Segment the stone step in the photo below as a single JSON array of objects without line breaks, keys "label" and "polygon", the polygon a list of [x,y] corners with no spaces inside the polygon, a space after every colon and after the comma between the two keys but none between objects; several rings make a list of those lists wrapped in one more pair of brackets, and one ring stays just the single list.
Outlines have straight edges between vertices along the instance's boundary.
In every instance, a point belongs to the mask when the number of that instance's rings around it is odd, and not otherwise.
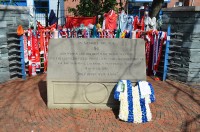
[{"label": "stone step", "polygon": [[7,44],[3,45],[0,45],[0,49],[8,48]]},{"label": "stone step", "polygon": [[9,68],[11,69],[9,70],[17,70],[15,69],[20,70],[21,70],[23,69],[19,66],[13,66]]},{"label": "stone step", "polygon": [[17,34],[17,32],[7,32],[8,35],[13,34]]},{"label": "stone step", "polygon": [[189,71],[188,68],[184,68],[174,67],[168,67],[169,72],[171,73],[175,72],[179,72],[186,73],[186,75]]},{"label": "stone step", "polygon": [[10,37],[6,40],[9,41],[20,41],[20,39],[15,37]]},{"label": "stone step", "polygon": [[21,77],[22,73],[20,72],[12,72],[11,71],[10,76],[19,76],[20,75]]},{"label": "stone step", "polygon": [[9,43],[8,46],[9,48],[14,47],[20,47],[20,44],[18,43]]},{"label": "stone step", "polygon": [[21,65],[21,62],[17,61],[10,61],[10,65],[18,64]]},{"label": "stone step", "polygon": [[17,49],[13,49],[9,50],[9,53],[18,52],[16,53],[21,53],[21,51]]},{"label": "stone step", "polygon": [[11,55],[7,58],[12,59],[21,59],[21,57],[16,55]]}]

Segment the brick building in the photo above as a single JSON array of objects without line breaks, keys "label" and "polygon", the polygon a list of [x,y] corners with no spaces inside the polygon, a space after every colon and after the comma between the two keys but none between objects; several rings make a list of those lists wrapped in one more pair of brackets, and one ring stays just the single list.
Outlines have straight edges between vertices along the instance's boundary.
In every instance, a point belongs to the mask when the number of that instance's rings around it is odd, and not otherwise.
[{"label": "brick building", "polygon": [[[173,6],[177,3],[175,2],[182,2],[184,6],[200,6],[200,0],[170,0],[170,1],[167,6],[168,7],[175,7]],[[80,0],[66,0],[65,3],[65,9],[66,11],[69,7],[74,8],[79,4]],[[122,0],[120,1],[125,5],[127,0]],[[141,1],[139,0],[131,0],[135,2]],[[117,1],[119,4],[120,0],[117,0]]]},{"label": "brick building", "polygon": [[[79,4],[80,0],[66,0],[65,3],[65,9],[66,11],[69,7],[74,8]],[[123,4],[124,6],[126,2],[126,1],[127,0],[121,0],[121,1]],[[119,4],[120,0],[117,0],[117,1]]]},{"label": "brick building", "polygon": [[175,2],[182,2],[184,6],[200,6],[200,0],[171,0],[170,3],[169,2],[167,7],[175,7],[173,6],[177,3]]}]

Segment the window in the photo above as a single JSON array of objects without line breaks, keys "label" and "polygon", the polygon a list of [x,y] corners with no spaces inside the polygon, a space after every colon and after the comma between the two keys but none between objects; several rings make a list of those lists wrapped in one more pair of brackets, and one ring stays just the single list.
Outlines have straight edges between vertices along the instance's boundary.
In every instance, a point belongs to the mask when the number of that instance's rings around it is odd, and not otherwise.
[{"label": "window", "polygon": [[49,12],[49,0],[36,0],[38,1],[35,0],[34,3],[36,9],[36,13],[42,13]]},{"label": "window", "polygon": [[8,0],[1,0],[0,4],[6,5],[10,5],[21,6],[27,6],[26,0],[10,0],[12,1]]}]

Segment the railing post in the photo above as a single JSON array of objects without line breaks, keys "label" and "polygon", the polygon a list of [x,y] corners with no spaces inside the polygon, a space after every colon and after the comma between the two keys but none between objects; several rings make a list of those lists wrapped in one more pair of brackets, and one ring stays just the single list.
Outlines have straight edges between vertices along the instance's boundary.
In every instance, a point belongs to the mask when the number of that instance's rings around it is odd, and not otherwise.
[{"label": "railing post", "polygon": [[21,63],[21,67],[22,79],[24,79],[25,81],[26,77],[26,71],[25,67],[24,54],[24,41],[23,43],[24,39],[23,41],[23,36],[24,35],[20,36],[20,53]]},{"label": "railing post", "polygon": [[59,13],[59,7],[60,1],[58,0],[57,5],[57,25],[56,29],[58,29],[58,25]]},{"label": "railing post", "polygon": [[170,39],[171,29],[171,25],[168,25],[167,34],[167,39],[165,53],[164,67],[163,76],[163,81],[165,81],[167,76],[168,64],[168,60],[169,56],[168,58],[169,53]]},{"label": "railing post", "polygon": [[48,10],[45,10],[45,24],[47,28],[48,26]]}]

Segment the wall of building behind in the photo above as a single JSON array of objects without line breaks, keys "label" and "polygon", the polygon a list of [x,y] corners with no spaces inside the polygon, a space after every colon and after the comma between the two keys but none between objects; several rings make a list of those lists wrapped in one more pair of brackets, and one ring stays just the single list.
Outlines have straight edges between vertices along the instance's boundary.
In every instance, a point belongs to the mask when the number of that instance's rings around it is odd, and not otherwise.
[{"label": "wall of building behind", "polygon": [[71,0],[66,0],[64,4],[65,6],[65,10],[68,10],[69,6],[71,8],[77,8],[75,7],[79,4],[80,0],[73,0],[75,1]]},{"label": "wall of building behind", "polygon": [[184,4],[186,6],[192,6],[192,2],[193,4],[193,6],[200,6],[200,0],[171,0],[171,1],[168,5],[167,7],[174,7],[175,3],[177,2],[181,2],[185,1]]},{"label": "wall of building behind", "polygon": [[176,80],[184,82],[191,84],[193,83],[196,84],[200,83],[200,62],[199,58],[200,54],[200,47],[199,43],[200,39],[200,20],[200,9],[198,8],[184,6],[186,7],[182,7],[168,8],[163,9],[163,22],[162,29],[163,31],[167,31],[168,27],[169,24],[171,28],[169,51],[168,68],[167,75],[168,79]]},{"label": "wall of building behind", "polygon": [[[68,11],[69,6],[71,8],[77,8],[75,7],[79,4],[80,0],[66,0],[64,5],[66,6],[64,7],[66,11],[67,9]],[[126,0],[122,0],[121,1],[123,4],[124,7],[126,3]],[[118,4],[120,1],[120,0],[117,0]],[[119,5],[118,6],[119,8]]]},{"label": "wall of building behind", "polygon": [[10,6],[0,5],[0,83],[4,82],[11,79],[18,78],[22,78],[23,74],[22,75],[23,64],[22,66],[23,57],[22,53],[20,49],[22,50],[22,43],[20,43],[20,39],[16,32],[17,30],[18,25],[22,25],[23,29],[27,30],[29,26],[29,8],[25,7],[17,6],[19,7],[14,6]]}]

